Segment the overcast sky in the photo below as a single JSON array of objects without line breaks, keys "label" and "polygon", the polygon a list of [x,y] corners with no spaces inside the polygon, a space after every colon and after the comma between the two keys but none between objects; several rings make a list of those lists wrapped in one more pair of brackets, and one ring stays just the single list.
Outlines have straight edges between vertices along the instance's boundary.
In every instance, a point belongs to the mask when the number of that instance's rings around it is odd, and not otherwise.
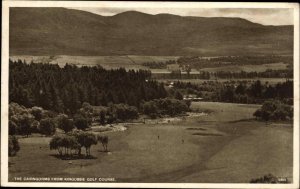
[{"label": "overcast sky", "polygon": [[123,12],[133,10],[150,14],[166,13],[184,16],[188,16],[211,17],[237,17],[244,18],[250,21],[266,25],[293,25],[294,20],[293,19],[293,9],[287,8],[132,8],[134,7],[128,8],[108,8],[110,7],[102,8],[86,8],[88,7],[80,8],[72,8],[87,11],[101,15],[106,16],[111,16]]}]

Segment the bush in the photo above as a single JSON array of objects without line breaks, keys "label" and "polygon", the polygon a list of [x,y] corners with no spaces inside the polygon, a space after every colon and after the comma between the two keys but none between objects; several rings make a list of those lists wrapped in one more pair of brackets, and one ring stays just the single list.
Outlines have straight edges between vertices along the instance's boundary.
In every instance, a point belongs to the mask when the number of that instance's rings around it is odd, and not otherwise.
[{"label": "bush", "polygon": [[56,128],[53,120],[49,118],[45,118],[47,119],[43,119],[41,120],[39,129],[40,133],[44,134],[50,136],[48,135],[53,135],[55,132]]},{"label": "bush", "polygon": [[9,156],[15,156],[16,154],[20,149],[19,143],[17,138],[14,136],[9,136]]}]

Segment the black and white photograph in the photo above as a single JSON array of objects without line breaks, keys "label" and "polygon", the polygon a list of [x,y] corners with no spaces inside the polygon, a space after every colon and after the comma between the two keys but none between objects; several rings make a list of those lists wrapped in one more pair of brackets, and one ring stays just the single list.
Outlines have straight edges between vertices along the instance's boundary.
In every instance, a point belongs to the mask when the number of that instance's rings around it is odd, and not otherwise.
[{"label": "black and white photograph", "polygon": [[44,186],[117,187],[254,188],[299,188],[299,3],[219,3],[189,2],[164,2],[60,1],[4,1],[2,9],[1,116],[1,186]]}]

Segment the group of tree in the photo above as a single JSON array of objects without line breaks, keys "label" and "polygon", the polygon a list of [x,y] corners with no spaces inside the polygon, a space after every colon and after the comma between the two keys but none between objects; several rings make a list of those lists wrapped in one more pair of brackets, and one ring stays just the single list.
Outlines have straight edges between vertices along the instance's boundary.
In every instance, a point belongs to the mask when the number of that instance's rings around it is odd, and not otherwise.
[{"label": "group of tree", "polygon": [[174,60],[168,60],[164,62],[160,61],[158,62],[154,61],[150,62],[146,62],[142,63],[142,65],[151,69],[167,69],[168,67],[168,65],[172,64],[176,64],[176,61]]},{"label": "group of tree", "polygon": [[152,118],[154,118],[166,115],[173,116],[181,114],[186,112],[190,110],[189,109],[190,103],[185,101],[175,99],[171,98],[167,98],[163,99],[156,99],[151,101],[145,102],[142,105],[142,109],[143,113],[151,117]]},{"label": "group of tree", "polygon": [[242,103],[263,103],[265,100],[270,99],[279,99],[283,101],[287,101],[288,103],[288,99],[292,99],[293,97],[293,81],[288,80],[282,83],[278,83],[275,85],[267,84],[269,83],[263,84],[259,81],[261,80],[257,80],[250,85],[248,86],[241,83],[238,85],[225,85],[219,89],[217,99],[217,101],[227,102]]},{"label": "group of tree", "polygon": [[68,114],[75,114],[81,106],[83,102],[87,102],[92,105],[97,106],[101,105],[106,107],[109,103],[118,104],[123,103],[132,106],[138,107],[141,101],[146,101],[166,97],[167,93],[163,85],[155,81],[150,79],[151,75],[151,71],[141,70],[137,71],[131,70],[127,71],[123,68],[112,70],[106,70],[99,66],[91,67],[86,66],[80,67],[73,65],[66,64],[63,68],[53,64],[31,63],[27,64],[26,62],[9,60],[10,69],[9,80],[9,102],[15,102],[28,108],[35,106],[41,107],[47,110]]},{"label": "group of tree", "polygon": [[291,69],[287,69],[275,70],[269,69],[267,70],[262,72],[250,71],[252,72],[239,71],[241,72],[227,71],[218,71],[210,73],[212,77],[216,78],[225,79],[237,79],[256,78],[293,78],[293,70]]},{"label": "group of tree", "polygon": [[206,71],[199,71],[199,73],[188,74],[179,70],[174,70],[170,73],[152,73],[152,78],[155,79],[205,79],[207,80],[212,78],[213,79],[243,79],[264,78],[288,78],[292,79],[293,77],[293,70],[291,69],[284,69],[276,70],[268,69],[265,71],[259,72],[255,71],[245,72],[247,71],[242,71],[238,72],[234,71],[214,71],[210,72]]},{"label": "group of tree", "polygon": [[[174,83],[174,89],[178,89],[184,94],[194,94],[201,97],[205,98],[205,100],[214,101],[224,102],[241,103],[262,103],[268,99],[278,99],[288,104],[292,104],[293,94],[293,81],[289,80],[275,84],[270,84],[268,83],[262,84],[260,80],[253,82],[244,81],[234,82],[223,82],[213,81],[205,82],[197,84],[180,82],[179,81]],[[207,96],[200,96],[205,93],[210,95]]]},{"label": "group of tree", "polygon": [[41,107],[37,107],[27,108],[16,103],[10,103],[9,106],[9,134],[12,135],[24,135],[28,137],[32,132],[45,134],[46,135],[51,135],[55,133],[55,123],[54,121],[55,113],[45,110]]},{"label": "group of tree", "polygon": [[73,131],[75,132],[70,132],[66,134],[56,135],[52,138],[49,144],[50,148],[50,150],[57,150],[59,156],[61,157],[70,156],[74,156],[81,157],[82,155],[81,151],[83,147],[85,150],[85,156],[87,157],[91,156],[91,149],[92,145],[97,145],[98,141],[102,143],[104,151],[108,151],[107,147],[108,143],[108,137],[106,136],[98,136],[94,134],[89,132],[79,131]]},{"label": "group of tree", "polygon": [[269,101],[265,101],[260,109],[259,109],[253,114],[257,119],[261,120],[266,121],[266,122],[270,120],[276,121],[280,120],[279,121],[293,120],[293,107],[290,105],[285,104],[281,102],[278,100],[267,100]]},{"label": "group of tree", "polygon": [[[93,115],[91,115],[86,112],[80,111],[82,108],[78,111],[79,112],[72,117],[65,114],[59,114],[51,111],[45,110],[43,108],[35,106],[31,108],[27,108],[16,103],[9,103],[9,135],[24,135],[28,137],[31,133],[39,133],[48,136],[55,134],[57,128],[61,129],[66,133],[76,128],[80,130],[84,130],[88,128],[91,123],[91,119]],[[84,103],[83,106],[88,106],[87,103]]]}]

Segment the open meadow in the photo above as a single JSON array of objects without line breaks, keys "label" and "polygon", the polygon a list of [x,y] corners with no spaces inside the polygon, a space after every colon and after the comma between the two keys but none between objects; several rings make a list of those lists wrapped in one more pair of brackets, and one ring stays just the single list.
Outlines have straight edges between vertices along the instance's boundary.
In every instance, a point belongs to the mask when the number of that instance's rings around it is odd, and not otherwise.
[{"label": "open meadow", "polygon": [[109,140],[108,147],[109,153],[103,152],[100,143],[92,147],[91,152],[94,159],[84,159],[62,160],[55,157],[56,151],[50,151],[49,146],[50,137],[33,136],[19,139],[21,149],[16,156],[9,158],[9,178],[12,182],[15,177],[100,177],[105,178],[112,177],[118,182],[190,182],[207,183],[211,182],[246,183],[253,178],[257,178],[269,173],[281,177],[287,177],[291,182],[292,178],[293,128],[290,123],[267,124],[254,120],[252,114],[261,106],[257,105],[251,105],[209,102],[197,102],[192,104],[191,108],[198,111],[202,110],[211,113],[184,117],[165,123],[150,122],[127,125],[127,130],[118,132],[108,132]]}]

